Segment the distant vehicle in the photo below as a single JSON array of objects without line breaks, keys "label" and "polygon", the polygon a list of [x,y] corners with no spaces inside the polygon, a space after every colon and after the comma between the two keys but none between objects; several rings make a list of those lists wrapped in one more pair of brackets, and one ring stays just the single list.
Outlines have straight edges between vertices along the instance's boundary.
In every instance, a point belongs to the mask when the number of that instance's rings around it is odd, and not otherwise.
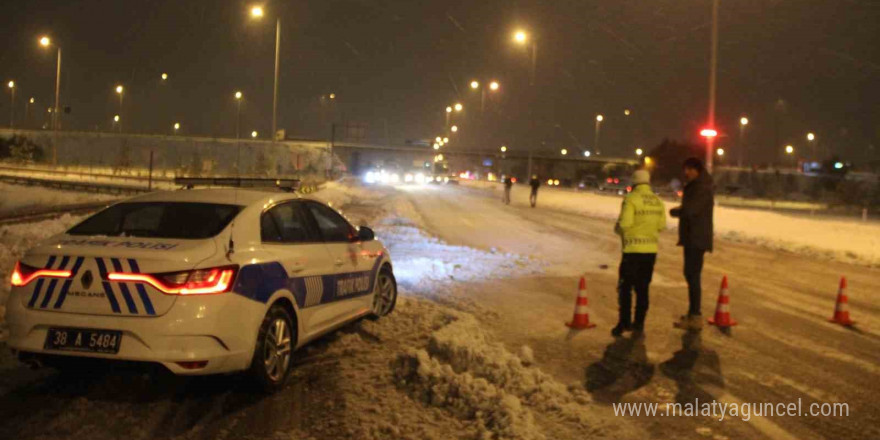
[{"label": "distant vehicle", "polygon": [[246,371],[268,391],[281,387],[290,374],[292,352],[307,342],[363,316],[382,317],[393,311],[398,293],[388,251],[367,226],[353,227],[343,216],[325,204],[284,192],[221,188],[152,193],[117,203],[29,250],[14,267],[6,316],[10,331],[7,344],[26,362],[65,365],[64,358],[77,357],[157,363],[178,375],[200,375]]},{"label": "distant vehicle", "polygon": [[579,189],[583,189],[598,188],[599,186],[599,179],[595,176],[584,176],[580,181],[577,186]]},{"label": "distant vehicle", "polygon": [[598,190],[602,192],[612,192],[619,195],[623,195],[631,191],[632,189],[631,179],[627,178],[609,177],[598,183]]}]

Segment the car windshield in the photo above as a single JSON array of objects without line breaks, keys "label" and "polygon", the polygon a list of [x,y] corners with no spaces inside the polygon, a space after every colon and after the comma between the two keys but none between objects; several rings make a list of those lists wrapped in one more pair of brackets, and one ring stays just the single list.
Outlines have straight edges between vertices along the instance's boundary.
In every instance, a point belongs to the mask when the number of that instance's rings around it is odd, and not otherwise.
[{"label": "car windshield", "polygon": [[201,239],[215,236],[224,229],[240,210],[240,206],[233,205],[183,202],[133,202],[116,204],[85,220],[68,231],[69,235],[140,237],[179,239]]}]

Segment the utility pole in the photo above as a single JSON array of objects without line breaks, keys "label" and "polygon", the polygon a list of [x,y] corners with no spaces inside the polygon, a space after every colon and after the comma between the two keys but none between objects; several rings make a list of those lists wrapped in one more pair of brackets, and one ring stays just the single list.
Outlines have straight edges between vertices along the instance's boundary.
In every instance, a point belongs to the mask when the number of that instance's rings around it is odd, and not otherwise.
[{"label": "utility pole", "polygon": [[[711,129],[715,129],[715,115],[716,99],[717,77],[718,43],[718,20],[719,0],[713,0],[712,11],[711,50],[710,70],[709,91],[709,116],[708,125]],[[714,143],[714,135],[707,138],[706,158],[705,163],[707,171],[711,173],[713,169]]]}]

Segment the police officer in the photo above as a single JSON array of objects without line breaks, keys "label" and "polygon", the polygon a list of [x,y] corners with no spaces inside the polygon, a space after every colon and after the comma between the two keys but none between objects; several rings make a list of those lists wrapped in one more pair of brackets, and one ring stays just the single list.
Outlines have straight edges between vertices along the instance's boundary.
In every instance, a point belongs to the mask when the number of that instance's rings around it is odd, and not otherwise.
[{"label": "police officer", "polygon": [[[622,239],[622,258],[619,269],[618,293],[619,305],[619,323],[611,330],[612,336],[619,337],[625,331],[633,331],[635,335],[641,336],[649,304],[649,286],[651,282],[658,249],[658,234],[666,228],[666,214],[663,202],[654,194],[650,185],[650,173],[646,170],[638,170],[633,173],[632,181],[634,186],[632,190],[624,199],[619,217],[614,230]],[[634,320],[632,318],[632,289],[636,291],[636,302]]]}]

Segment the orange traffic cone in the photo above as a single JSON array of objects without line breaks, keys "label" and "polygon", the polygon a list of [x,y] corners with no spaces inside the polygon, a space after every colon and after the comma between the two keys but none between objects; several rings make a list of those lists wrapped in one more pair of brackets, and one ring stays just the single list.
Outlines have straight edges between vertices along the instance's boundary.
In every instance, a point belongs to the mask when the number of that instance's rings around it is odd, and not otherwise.
[{"label": "orange traffic cone", "polygon": [[578,294],[575,307],[573,320],[565,324],[572,329],[586,329],[595,327],[595,324],[591,324],[589,320],[588,297],[587,299],[585,278],[582,276],[579,281]]},{"label": "orange traffic cone", "polygon": [[846,278],[842,276],[840,282],[839,290],[836,303],[834,315],[829,321],[830,322],[837,323],[844,326],[850,326],[856,323],[850,319],[848,305],[848,298],[846,293],[847,285]]},{"label": "orange traffic cone", "polygon": [[730,317],[728,288],[728,280],[726,275],[724,275],[722,281],[719,295],[717,303],[715,315],[707,320],[710,325],[714,325],[723,328],[737,325],[737,322]]}]

